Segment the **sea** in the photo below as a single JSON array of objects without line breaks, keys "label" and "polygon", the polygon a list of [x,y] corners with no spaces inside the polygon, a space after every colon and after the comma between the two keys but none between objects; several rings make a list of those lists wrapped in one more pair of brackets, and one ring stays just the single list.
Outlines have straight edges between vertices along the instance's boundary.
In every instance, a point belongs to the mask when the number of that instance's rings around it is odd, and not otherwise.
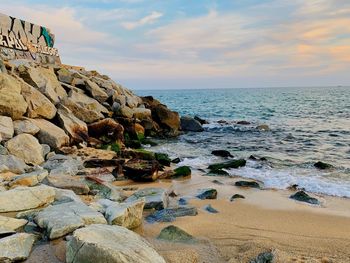
[{"label": "sea", "polygon": [[[243,158],[247,160],[247,166],[237,169],[228,170],[230,175],[253,179],[261,181],[266,188],[284,189],[295,184],[309,192],[350,198],[350,87],[299,87],[297,88],[240,88],[232,89],[140,90],[134,92],[141,96],[151,95],[181,115],[198,116],[208,121],[204,126],[204,132],[192,132],[186,133],[175,139],[159,141],[159,145],[150,150],[168,153],[172,159],[178,157],[183,161],[179,165],[189,165],[193,169],[201,171],[205,170],[209,164],[224,161],[221,157],[211,155],[212,150],[229,150],[235,158]],[[322,161],[333,165],[335,169],[327,170],[319,170],[314,167],[316,161]],[[249,160],[250,155],[268,158],[265,162]],[[257,125],[266,124],[271,128],[267,131],[258,130]],[[238,124],[239,120],[251,123],[246,125]]]}]

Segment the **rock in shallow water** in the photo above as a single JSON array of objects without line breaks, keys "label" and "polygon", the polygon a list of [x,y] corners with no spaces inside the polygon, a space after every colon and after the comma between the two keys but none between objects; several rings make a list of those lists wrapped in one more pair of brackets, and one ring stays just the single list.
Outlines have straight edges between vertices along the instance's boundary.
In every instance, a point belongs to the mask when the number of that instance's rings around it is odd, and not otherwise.
[{"label": "rock in shallow water", "polygon": [[231,202],[235,200],[236,199],[244,199],[246,198],[242,195],[238,194],[234,194],[230,199]]},{"label": "rock in shallow water", "polygon": [[314,167],[319,168],[317,169],[324,170],[334,168],[331,164],[326,163],[319,161],[320,162],[316,162],[314,165]]},{"label": "rock in shallow water", "polygon": [[260,188],[260,186],[257,182],[251,181],[236,181],[234,185],[239,187]]},{"label": "rock in shallow water", "polygon": [[225,150],[214,150],[210,153],[216,156],[225,157],[225,158],[229,157],[233,158],[233,156],[229,151]]},{"label": "rock in shallow water", "polygon": [[150,161],[146,160],[132,159],[125,163],[123,166],[124,173],[125,177],[132,179],[133,181],[144,182],[155,181],[158,177],[158,172],[159,164],[157,161],[153,160]]},{"label": "rock in shallow water", "polygon": [[204,207],[204,211],[205,210],[210,213],[219,213],[217,212],[219,211],[214,208],[209,204],[210,205],[207,205]]},{"label": "rock in shallow water", "polygon": [[311,204],[320,204],[320,203],[317,199],[310,196],[306,193],[303,191],[298,191],[298,192],[290,196],[290,198],[301,202],[305,202]]},{"label": "rock in shallow water", "polygon": [[165,263],[165,261],[151,246],[147,241],[135,233],[125,228],[117,226],[101,225],[92,225],[75,231],[71,240],[67,244],[66,259],[67,263],[103,263],[107,262],[114,263]]},{"label": "rock in shallow water", "polygon": [[217,197],[217,190],[212,188],[207,188],[209,189],[200,189],[198,195],[197,193],[196,197],[203,200],[206,199],[216,199]]},{"label": "rock in shallow water", "polygon": [[209,165],[208,167],[209,171],[214,173],[223,169],[229,169],[233,168],[236,169],[240,167],[242,167],[246,165],[246,161],[244,159],[240,159],[238,160],[233,160],[221,163],[213,164]]},{"label": "rock in shallow water", "polygon": [[33,245],[36,239],[35,235],[31,234],[23,233],[19,233],[6,237],[0,239],[0,262],[9,262],[22,261],[26,259],[27,259],[30,254]]},{"label": "rock in shallow water", "polygon": [[160,233],[157,238],[157,239],[162,240],[173,242],[186,242],[184,243],[190,242],[194,242],[195,240],[195,238],[194,237],[183,230],[173,225],[171,225],[162,229]]},{"label": "rock in shallow water", "polygon": [[126,199],[126,202],[134,202],[140,199],[145,199],[145,204],[144,208],[147,209],[153,209],[160,210],[164,208],[164,203],[166,198],[165,191],[164,189],[160,188],[145,188],[137,191],[132,195]]},{"label": "rock in shallow water", "polygon": [[187,131],[200,132],[204,131],[204,130],[200,122],[189,116],[185,116],[181,117],[181,128],[183,131]]},{"label": "rock in shallow water", "polygon": [[166,208],[162,210],[156,212],[146,217],[146,221],[150,223],[161,222],[172,222],[176,220],[176,217],[192,216],[196,216],[198,214],[197,209],[197,207],[184,205],[185,206],[180,206],[172,208]]}]

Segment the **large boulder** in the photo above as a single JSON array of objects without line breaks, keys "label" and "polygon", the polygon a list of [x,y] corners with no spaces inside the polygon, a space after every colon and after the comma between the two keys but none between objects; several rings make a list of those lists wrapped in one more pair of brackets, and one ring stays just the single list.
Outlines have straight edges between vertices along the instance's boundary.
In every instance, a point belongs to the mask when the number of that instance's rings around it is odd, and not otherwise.
[{"label": "large boulder", "polygon": [[148,160],[132,159],[127,162],[123,165],[124,175],[126,177],[133,180],[133,181],[144,182],[154,181],[158,179],[158,175],[159,163],[155,160]]},{"label": "large boulder", "polygon": [[150,119],[151,117],[151,110],[144,108],[135,108],[132,110],[133,114],[133,118],[141,120],[146,119]]},{"label": "large boulder", "polygon": [[57,111],[54,105],[49,99],[36,89],[26,83],[22,83],[22,96],[23,94],[25,100],[28,104],[28,108],[26,116],[30,118],[40,118],[51,119],[55,117]]},{"label": "large boulder", "polygon": [[185,116],[181,117],[181,127],[182,131],[203,132],[201,131],[205,131],[204,130],[200,122],[189,116]]},{"label": "large boulder", "polygon": [[21,94],[21,84],[18,80],[13,77],[3,73],[0,73],[0,115],[8,116],[15,120],[15,119],[19,119],[24,115],[27,110],[28,105],[25,100]]},{"label": "large boulder", "polygon": [[4,155],[0,155],[0,173],[8,171],[16,174],[20,174],[25,173],[25,171],[28,167],[23,160],[20,159],[15,156],[6,154]]},{"label": "large boulder", "polygon": [[6,141],[12,138],[14,133],[14,128],[13,123],[11,118],[6,116],[0,116],[0,135],[2,139],[2,140],[6,140]]},{"label": "large boulder", "polygon": [[17,120],[13,122],[15,134],[18,135],[24,133],[33,135],[37,134],[40,130],[40,128],[34,124],[31,120],[27,119],[23,119],[25,120]]},{"label": "large boulder", "polygon": [[68,175],[49,175],[47,178],[47,183],[51,186],[58,188],[64,189],[71,190],[76,194],[81,195],[88,194],[90,191],[90,189],[86,182],[83,181],[82,178],[70,176]]},{"label": "large boulder", "polygon": [[62,148],[61,147],[69,144],[69,138],[63,130],[50,122],[46,120],[42,119],[32,119],[33,123],[40,128],[40,130],[37,136],[41,144],[48,144],[51,148],[56,149]]},{"label": "large boulder", "polygon": [[27,210],[43,206],[51,203],[54,201],[55,193],[54,189],[50,187],[43,185],[32,187],[18,187],[14,189],[3,192],[0,192],[0,213],[20,211]]},{"label": "large boulder", "polygon": [[76,117],[83,121],[87,123],[91,123],[104,118],[103,113],[108,114],[108,110],[97,101],[95,99],[91,98],[86,95],[72,90],[70,92],[68,97],[62,100],[62,104],[71,110]]},{"label": "large boulder", "polygon": [[110,142],[122,142],[124,137],[124,127],[111,118],[107,118],[102,120],[101,120],[88,125],[88,131],[90,136],[101,140],[107,142],[106,139]]},{"label": "large boulder", "polygon": [[29,134],[21,134],[16,136],[10,140],[6,143],[6,146],[9,152],[13,155],[21,159],[28,164],[39,165],[43,163],[44,159],[42,153],[42,147],[36,138]]},{"label": "large boulder", "polygon": [[67,243],[66,258],[67,263],[103,263],[107,262],[116,263],[165,263],[165,261],[151,246],[147,241],[135,233],[123,227],[118,226],[100,225],[92,225],[75,231],[71,240]]},{"label": "large boulder", "polygon": [[90,80],[85,80],[85,88],[91,96],[101,103],[105,102],[108,98],[108,96],[97,84]]},{"label": "large boulder", "polygon": [[60,125],[65,132],[70,136],[71,140],[71,142],[80,143],[88,140],[88,128],[85,122],[82,121],[73,115],[73,114],[69,109],[62,105],[61,105],[58,110],[57,114]]},{"label": "large boulder", "polygon": [[36,236],[32,234],[22,233],[17,233],[17,234],[5,237],[0,239],[0,262],[14,262],[26,260],[29,256],[32,249],[32,247],[36,239]]},{"label": "large boulder", "polygon": [[73,176],[77,174],[79,170],[83,168],[83,162],[78,158],[74,158],[70,156],[59,154],[57,154],[52,156],[43,164],[43,168],[48,170],[52,176]]},{"label": "large boulder", "polygon": [[180,119],[179,114],[168,109],[165,105],[160,104],[152,111],[152,115],[156,117],[157,122],[165,128],[176,134],[180,127]]},{"label": "large boulder", "polygon": [[76,229],[82,227],[86,225],[95,224],[107,224],[106,220],[101,213],[97,212],[83,203],[81,202],[68,202],[59,204],[47,207],[38,213],[35,217],[35,222],[42,228],[46,229],[48,233],[48,237],[51,239],[55,239],[63,236],[74,231]]}]

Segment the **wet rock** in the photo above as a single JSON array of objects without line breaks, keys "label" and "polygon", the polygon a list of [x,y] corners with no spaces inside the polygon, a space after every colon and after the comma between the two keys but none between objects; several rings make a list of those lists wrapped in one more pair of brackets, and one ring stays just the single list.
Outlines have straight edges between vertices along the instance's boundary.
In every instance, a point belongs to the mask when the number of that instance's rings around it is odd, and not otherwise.
[{"label": "wet rock", "polygon": [[198,116],[196,116],[193,118],[201,124],[201,125],[208,124],[210,123],[206,120],[204,119],[203,119]]},{"label": "wet rock", "polygon": [[179,114],[168,109],[165,105],[159,104],[152,109],[152,116],[155,120],[158,123],[164,128],[169,130],[173,133],[171,134],[177,135],[178,131],[180,127],[180,119]]},{"label": "wet rock", "polygon": [[319,161],[315,163],[314,166],[315,167],[321,170],[331,169],[334,168],[331,164],[326,163]]},{"label": "wet rock", "polygon": [[6,116],[0,116],[0,137],[0,142],[3,140],[7,141],[8,140],[12,138],[14,134],[14,128],[13,123],[11,118]]},{"label": "wet rock", "polygon": [[185,206],[180,206],[176,207],[166,208],[155,212],[146,217],[146,221],[150,223],[161,222],[171,222],[175,221],[177,217],[191,216],[195,216],[198,214],[197,209],[197,208],[193,206],[183,205]]},{"label": "wet rock", "polygon": [[273,263],[274,261],[274,255],[273,253],[269,251],[270,252],[264,252],[259,254],[256,258],[249,261],[249,263]]},{"label": "wet rock", "polygon": [[104,182],[99,179],[95,177],[87,176],[86,179],[91,192],[96,192],[96,195],[100,197],[101,198],[106,198],[110,200],[120,202],[126,199],[125,195],[122,189],[111,184],[107,182]]},{"label": "wet rock", "polygon": [[4,230],[15,231],[16,231],[22,228],[26,225],[28,221],[24,219],[17,219],[4,216],[0,216],[0,233],[4,231]]},{"label": "wet rock", "polygon": [[35,186],[42,182],[48,175],[48,174],[47,170],[37,170],[32,172],[20,175],[15,177],[9,182],[9,186],[11,187],[20,186]]},{"label": "wet rock", "polygon": [[42,155],[42,147],[36,138],[29,134],[21,134],[16,136],[10,140],[6,143],[6,146],[9,152],[13,155],[21,159],[25,162],[29,164],[38,165],[42,164],[44,161],[44,159]]},{"label": "wet rock", "polygon": [[67,98],[62,100],[62,104],[71,110],[75,116],[86,123],[92,123],[99,120],[104,118],[103,113],[108,114],[108,110],[97,101],[96,100],[85,95],[72,90]]},{"label": "wet rock", "polygon": [[47,207],[37,214],[35,218],[35,222],[42,228],[46,229],[49,239],[55,239],[61,237],[67,234],[72,232],[78,228],[82,227],[86,225],[95,224],[107,224],[106,220],[101,213],[95,211],[83,203],[71,202],[67,202]]},{"label": "wet rock", "polygon": [[204,131],[203,127],[202,126],[198,121],[193,118],[189,116],[184,116],[182,117],[181,118],[181,129],[184,131],[200,132]]},{"label": "wet rock", "polygon": [[235,200],[236,199],[244,199],[246,198],[242,195],[238,194],[234,194],[230,199],[231,202]]},{"label": "wet rock", "polygon": [[117,166],[121,165],[125,163],[125,160],[123,159],[102,159],[92,158],[94,159],[89,159],[84,161],[84,164],[83,164],[85,168],[89,168],[104,167],[108,167]]},{"label": "wet rock", "polygon": [[91,97],[96,99],[97,101],[101,103],[105,102],[108,98],[108,96],[97,84],[90,80],[85,80],[85,88],[88,92]]},{"label": "wet rock", "polygon": [[298,192],[290,196],[290,198],[301,202],[305,202],[311,204],[320,204],[320,203],[317,199],[310,196],[306,193],[303,191],[298,191]]},{"label": "wet rock", "polygon": [[195,242],[195,238],[194,237],[183,230],[173,225],[171,225],[162,229],[160,233],[157,238],[157,239],[166,241],[175,242],[179,242],[190,243]]},{"label": "wet rock", "polygon": [[199,190],[197,195],[195,196],[198,198],[203,200],[206,199],[216,199],[217,197],[217,190],[212,188],[209,188],[205,189],[201,189]]},{"label": "wet rock", "polygon": [[25,119],[23,120],[18,120],[13,122],[14,126],[14,130],[16,135],[18,135],[24,133],[28,134],[33,135],[37,134],[40,130],[40,128],[35,125],[32,121]]},{"label": "wet rock", "polygon": [[145,199],[145,204],[144,208],[147,209],[153,209],[160,210],[164,208],[164,204],[166,196],[165,194],[165,190],[161,188],[145,188],[137,191],[132,195],[126,199],[126,202],[134,202],[140,199]]},{"label": "wet rock", "polygon": [[82,121],[73,115],[73,114],[69,109],[62,105],[58,108],[57,114],[58,120],[60,124],[60,126],[70,137],[71,142],[78,143],[85,142],[83,141],[88,141],[89,136],[88,135],[88,128],[85,122]]},{"label": "wet rock", "polygon": [[127,263],[133,262],[146,263],[165,263],[165,261],[151,246],[147,241],[135,233],[123,227],[118,226],[100,225],[92,225],[75,231],[72,238],[67,244],[66,259],[67,263],[85,263],[89,262],[100,263],[110,262]]},{"label": "wet rock", "polygon": [[247,121],[241,120],[243,121],[238,121],[237,124],[240,125],[248,125],[252,124],[248,121]]},{"label": "wet rock", "polygon": [[4,73],[0,73],[0,115],[8,116],[15,120],[19,119],[26,113],[28,105],[21,94],[21,83],[13,77]]},{"label": "wet rock", "polygon": [[250,155],[249,158],[250,160],[257,161],[267,161],[267,158],[265,157],[260,157],[260,158],[253,155]]},{"label": "wet rock", "polygon": [[23,233],[19,233],[6,237],[0,239],[0,262],[14,262],[26,260],[29,256],[33,245],[36,239],[35,235],[31,234]]},{"label": "wet rock", "polygon": [[231,153],[229,151],[225,150],[214,150],[210,153],[216,156],[224,157],[225,158],[229,157],[233,158],[233,154],[232,156]]},{"label": "wet rock", "polygon": [[205,210],[210,213],[218,213],[218,211],[209,204],[210,205],[206,205],[204,208],[204,210]]},{"label": "wet rock", "polygon": [[132,159],[127,162],[123,165],[124,175],[126,177],[133,180],[134,181],[142,182],[153,181],[157,180],[158,176],[159,163],[157,161],[153,160],[150,161],[146,160]]},{"label": "wet rock", "polygon": [[48,144],[51,148],[56,149],[62,148],[61,147],[69,144],[69,138],[63,130],[50,122],[46,120],[42,119],[32,119],[33,123],[40,128],[40,130],[37,136],[41,144]]},{"label": "wet rock", "polygon": [[180,198],[178,201],[179,205],[183,206],[188,204],[188,201],[184,198]]},{"label": "wet rock", "polygon": [[56,109],[53,103],[39,91],[31,86],[23,82],[22,87],[22,94],[24,98],[28,105],[28,108],[26,116],[30,118],[40,118],[51,119],[55,117],[56,113]]},{"label": "wet rock", "polygon": [[162,165],[166,166],[170,166],[171,162],[171,160],[168,155],[169,154],[161,153],[155,153],[155,159]]},{"label": "wet rock", "polygon": [[126,158],[134,159],[151,160],[155,160],[155,154],[152,152],[141,149],[133,149],[131,150],[123,150],[121,153],[121,157]]},{"label": "wet rock", "polygon": [[257,130],[262,131],[270,131],[270,129],[268,125],[264,124],[260,125],[259,124],[256,128]]},{"label": "wet rock", "polygon": [[231,160],[226,162],[214,164],[209,165],[208,168],[210,171],[211,172],[217,172],[218,170],[225,169],[229,169],[233,168],[236,169],[240,167],[242,167],[246,165],[246,161],[244,159],[240,159],[238,160]]},{"label": "wet rock", "polygon": [[216,170],[211,171],[205,175],[209,176],[229,176],[229,173],[221,169],[218,169]]},{"label": "wet rock", "polygon": [[3,192],[0,192],[0,213],[5,212],[10,212],[27,210],[35,208],[49,204],[54,201],[55,193],[54,189],[50,187],[43,185],[32,187],[18,187],[14,189]]},{"label": "wet rock", "polygon": [[25,173],[25,170],[29,168],[28,167],[24,162],[24,161],[20,159],[15,156],[11,155],[0,155],[0,172],[9,171],[13,173],[20,174]]},{"label": "wet rock", "polygon": [[225,183],[220,182],[222,181],[216,180],[214,180],[211,182],[219,185],[223,185]]},{"label": "wet rock", "polygon": [[124,137],[124,127],[111,118],[107,118],[88,125],[88,131],[90,136],[98,139],[108,143],[111,142],[122,142]]},{"label": "wet rock", "polygon": [[174,171],[174,175],[172,177],[176,178],[179,177],[183,177],[190,176],[191,174],[191,170],[189,166],[183,166],[176,168]]},{"label": "wet rock", "polygon": [[181,159],[180,158],[176,158],[174,159],[170,162],[177,164],[181,162]]},{"label": "wet rock", "polygon": [[109,224],[113,225],[117,225],[125,227],[129,229],[133,229],[140,226],[142,223],[142,218],[145,202],[146,201],[142,199],[131,203],[118,203],[112,202],[107,205],[105,212],[105,216]]},{"label": "wet rock", "polygon": [[259,183],[252,181],[238,181],[233,185],[240,187],[255,188],[260,188],[260,187]]}]

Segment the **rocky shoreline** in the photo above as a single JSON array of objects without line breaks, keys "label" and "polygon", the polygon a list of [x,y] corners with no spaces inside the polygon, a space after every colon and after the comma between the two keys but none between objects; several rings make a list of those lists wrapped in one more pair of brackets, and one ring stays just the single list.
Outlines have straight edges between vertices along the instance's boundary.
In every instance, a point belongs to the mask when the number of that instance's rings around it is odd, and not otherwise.
[{"label": "rocky shoreline", "polygon": [[[201,132],[206,121],[198,117],[180,116],[152,97],[139,97],[106,76],[94,71],[78,70],[68,66],[46,66],[23,60],[0,61],[0,241],[0,262],[13,262],[27,260],[35,245],[60,240],[64,245],[65,262],[165,262],[164,258],[154,249],[150,243],[133,231],[145,223],[173,222],[183,217],[194,217],[198,215],[198,207],[188,203],[190,199],[205,200],[216,200],[219,193],[216,188],[200,188],[190,197],[180,195],[170,188],[148,187],[136,188],[135,183],[142,184],[164,180],[187,179],[191,177],[191,168],[187,166],[174,167],[179,159],[171,160],[167,154],[144,150],[144,145],[156,145],[152,138],[173,138],[184,132]],[[228,176],[226,169],[235,169],[246,165],[246,160],[236,159],[227,150],[216,150],[211,153],[222,158],[223,162],[211,164],[203,175],[216,176]],[[178,227],[168,226],[159,233],[158,239],[169,242],[195,242],[196,238]],[[292,186],[294,193],[289,198],[319,206],[319,200],[310,196],[297,186]],[[259,182],[239,180],[234,182],[234,187],[260,189],[264,188]],[[269,251],[263,251],[249,262],[273,262],[274,254]],[[208,204],[202,209],[212,214],[220,213],[215,206]],[[314,166],[319,169],[333,169],[329,164],[318,162]],[[235,202],[246,197],[235,193],[227,201]],[[263,163],[267,159],[250,156],[252,160]],[[264,131],[270,129],[266,124],[256,128]],[[220,180],[214,180],[217,185],[221,184]]]}]

